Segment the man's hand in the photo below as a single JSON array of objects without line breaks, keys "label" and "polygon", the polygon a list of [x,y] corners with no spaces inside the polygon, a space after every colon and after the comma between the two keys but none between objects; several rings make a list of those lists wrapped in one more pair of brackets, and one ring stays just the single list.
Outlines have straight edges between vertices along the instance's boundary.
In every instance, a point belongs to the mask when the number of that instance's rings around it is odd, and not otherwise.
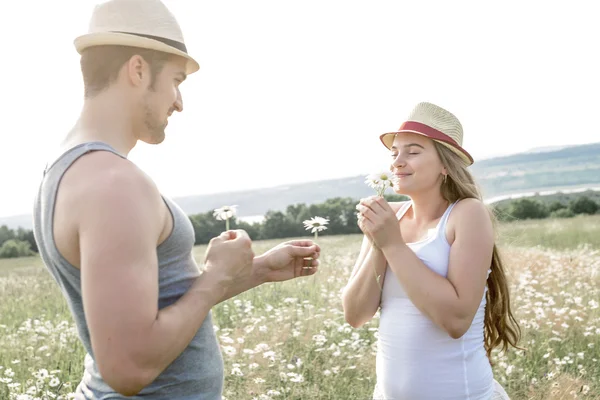
[{"label": "man's hand", "polygon": [[241,282],[249,280],[252,275],[252,269],[254,254],[251,240],[245,231],[241,230],[231,230],[222,233],[210,241],[205,254],[206,273],[226,290],[232,285],[237,285]]},{"label": "man's hand", "polygon": [[262,255],[256,258],[254,269],[254,273],[261,282],[271,282],[284,281],[303,276],[309,276],[313,275],[318,271],[320,252],[320,246],[309,240],[296,240],[282,243],[271,249]]}]

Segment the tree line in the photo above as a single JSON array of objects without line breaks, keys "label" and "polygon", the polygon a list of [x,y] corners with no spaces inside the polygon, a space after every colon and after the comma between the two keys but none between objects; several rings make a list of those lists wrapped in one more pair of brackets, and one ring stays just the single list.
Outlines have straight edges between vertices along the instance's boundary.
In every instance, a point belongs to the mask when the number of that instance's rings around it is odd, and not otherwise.
[{"label": "tree line", "polygon": [[583,195],[572,199],[567,203],[558,201],[553,201],[548,203],[532,198],[524,198],[512,200],[503,205],[497,205],[494,207],[497,218],[502,221],[510,221],[530,219],[561,218],[570,218],[579,215],[592,215],[600,212],[600,204],[587,196]]},{"label": "tree line", "polygon": [[[316,216],[330,219],[326,229],[319,236],[353,234],[361,232],[357,224],[356,207],[358,200],[348,197],[337,197],[315,204],[300,203],[288,206],[285,211],[269,211],[262,222],[249,223],[233,217],[230,221],[230,229],[244,229],[253,240],[258,240],[309,236],[313,235],[304,228],[303,221]],[[557,201],[547,204],[535,199],[525,198],[512,200],[491,206],[499,220],[508,222],[517,220],[551,218],[567,218],[583,214],[595,214],[600,212],[600,204],[586,196],[581,196],[571,200],[568,204]],[[13,230],[4,225],[0,227],[0,258],[15,258],[35,255],[38,251],[32,230],[21,229]],[[195,231],[195,245],[206,244],[225,229],[225,222],[214,217],[213,211],[188,216]],[[409,198],[399,195],[385,195],[387,201],[403,201]]]},{"label": "tree line", "polygon": [[33,231],[20,228],[16,230],[9,229],[6,225],[0,226],[0,258],[12,258],[30,256],[35,255],[38,251],[37,245],[35,241]]}]

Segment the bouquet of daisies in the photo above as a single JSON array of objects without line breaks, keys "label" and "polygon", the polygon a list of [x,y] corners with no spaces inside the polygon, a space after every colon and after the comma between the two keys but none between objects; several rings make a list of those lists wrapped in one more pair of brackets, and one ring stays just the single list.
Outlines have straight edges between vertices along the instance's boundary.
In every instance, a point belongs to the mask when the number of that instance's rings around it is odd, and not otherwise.
[{"label": "bouquet of daisies", "polygon": [[377,173],[371,174],[366,177],[365,183],[370,187],[375,189],[378,196],[383,197],[385,193],[388,188],[393,188],[394,184],[397,183],[397,177],[389,172],[381,172]]}]

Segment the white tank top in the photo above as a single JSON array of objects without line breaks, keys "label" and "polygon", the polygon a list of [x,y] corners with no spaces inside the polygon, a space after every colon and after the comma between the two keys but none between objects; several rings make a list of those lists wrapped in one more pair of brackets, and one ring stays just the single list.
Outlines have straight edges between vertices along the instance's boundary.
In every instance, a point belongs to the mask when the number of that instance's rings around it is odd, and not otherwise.
[{"label": "white tank top", "polygon": [[[453,339],[444,331],[418,310],[408,297],[401,284],[388,265],[386,271],[381,301],[381,307],[378,346],[376,361],[377,383],[378,390],[388,399],[401,400],[455,400],[490,400],[493,393],[493,373],[484,348],[484,317],[487,286],[471,326],[461,338]],[[428,268],[447,278],[450,245],[446,237],[446,226],[449,214],[456,203],[452,203],[447,209],[435,229],[430,230],[428,237],[417,242],[407,244]],[[400,220],[413,203],[408,202],[401,207],[396,215]]]}]

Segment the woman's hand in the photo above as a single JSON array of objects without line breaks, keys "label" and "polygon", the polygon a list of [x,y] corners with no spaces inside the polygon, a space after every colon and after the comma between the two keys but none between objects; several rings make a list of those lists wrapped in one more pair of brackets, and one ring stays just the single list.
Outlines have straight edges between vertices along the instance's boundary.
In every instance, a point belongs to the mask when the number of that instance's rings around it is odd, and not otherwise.
[{"label": "woman's hand", "polygon": [[395,213],[385,199],[379,196],[372,196],[361,200],[356,207],[358,211],[358,225],[363,232],[378,248],[382,249],[388,245],[398,243],[403,241],[398,220]]}]

